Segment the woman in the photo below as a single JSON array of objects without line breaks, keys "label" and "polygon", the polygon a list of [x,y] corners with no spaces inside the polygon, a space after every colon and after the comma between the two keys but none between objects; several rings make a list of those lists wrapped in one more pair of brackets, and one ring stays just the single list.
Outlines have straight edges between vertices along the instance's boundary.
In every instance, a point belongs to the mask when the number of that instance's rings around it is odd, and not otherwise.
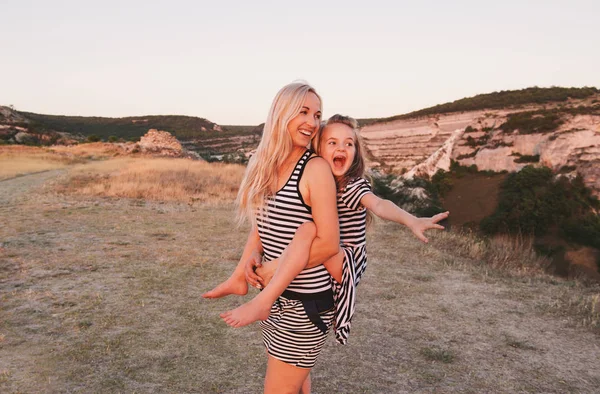
[{"label": "woman", "polygon": [[328,164],[322,158],[314,156],[307,148],[317,132],[321,117],[321,99],[312,87],[304,83],[292,83],[281,89],[273,101],[257,151],[248,165],[238,196],[240,216],[249,218],[253,225],[240,262],[230,278],[205,295],[206,298],[214,298],[229,294],[245,294],[247,287],[245,280],[241,283],[237,278],[243,278],[244,263],[257,249],[262,250],[267,261],[279,257],[302,224],[314,221],[314,226],[304,226],[303,230],[310,232],[303,238],[312,240],[314,234],[308,267],[299,272],[288,271],[278,273],[293,279],[288,287],[287,297],[281,296],[273,306],[268,317],[260,324],[268,356],[267,370],[265,380],[265,393],[310,393],[310,370],[314,365],[324,343],[333,318],[333,305],[330,275],[321,263],[338,253],[339,239],[335,182]]}]

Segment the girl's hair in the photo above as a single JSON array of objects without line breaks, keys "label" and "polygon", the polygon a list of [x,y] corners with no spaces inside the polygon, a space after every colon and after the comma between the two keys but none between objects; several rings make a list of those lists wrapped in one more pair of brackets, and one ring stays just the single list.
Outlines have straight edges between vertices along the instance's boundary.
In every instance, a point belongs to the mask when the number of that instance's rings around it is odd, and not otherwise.
[{"label": "girl's hair", "polygon": [[334,124],[344,124],[352,129],[355,142],[356,153],[353,161],[350,167],[341,179],[336,180],[338,189],[343,189],[347,184],[349,180],[357,178],[365,178],[366,164],[365,166],[364,150],[363,143],[359,133],[359,126],[357,121],[353,118],[338,114],[336,114],[328,119],[326,123],[322,124],[314,139],[315,150],[318,155],[320,153],[321,139],[323,133],[323,129],[328,126]]},{"label": "girl's hair", "polygon": [[322,100],[314,88],[304,82],[294,82],[283,87],[277,94],[274,99],[264,126],[262,137],[255,153],[250,160],[240,186],[237,198],[238,210],[238,221],[242,222],[246,218],[250,219],[251,223],[256,224],[256,214],[267,216],[267,198],[276,194],[277,178],[277,171],[292,152],[293,146],[291,137],[287,129],[289,123],[300,111],[307,95],[311,92],[317,96],[322,106]]},{"label": "girl's hair", "polygon": [[[356,150],[354,159],[348,170],[340,179],[336,179],[336,185],[339,190],[343,190],[350,180],[357,178],[364,178],[371,182],[370,178],[366,173],[366,166],[365,162],[363,142],[359,132],[359,126],[357,120],[351,117],[338,114],[336,114],[328,119],[326,123],[322,123],[320,128],[313,140],[315,152],[319,155],[321,146],[321,138],[325,127],[334,124],[344,124],[352,129],[355,142],[355,148]],[[367,211],[366,223],[368,227],[372,223],[374,218],[372,213],[368,210]]]}]

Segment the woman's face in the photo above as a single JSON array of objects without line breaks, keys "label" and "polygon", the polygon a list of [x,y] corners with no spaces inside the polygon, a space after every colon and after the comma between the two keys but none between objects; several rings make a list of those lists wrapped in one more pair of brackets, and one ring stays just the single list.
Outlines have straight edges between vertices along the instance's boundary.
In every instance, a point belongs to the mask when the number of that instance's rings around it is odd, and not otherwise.
[{"label": "woman's face", "polygon": [[351,127],[344,124],[334,123],[325,127],[322,132],[319,148],[319,155],[325,159],[331,167],[333,175],[337,178],[344,176],[348,171],[353,162],[356,155],[356,144],[354,132]]},{"label": "woman's face", "polygon": [[294,147],[307,147],[317,131],[320,124],[321,114],[321,104],[319,98],[314,93],[309,92],[306,96],[299,113],[288,123],[288,131],[291,137]]}]

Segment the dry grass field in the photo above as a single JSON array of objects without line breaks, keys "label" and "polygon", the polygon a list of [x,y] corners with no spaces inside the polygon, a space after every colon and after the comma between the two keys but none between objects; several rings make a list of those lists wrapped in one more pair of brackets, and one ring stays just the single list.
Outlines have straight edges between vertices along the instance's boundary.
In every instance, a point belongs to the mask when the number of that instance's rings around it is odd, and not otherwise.
[{"label": "dry grass field", "polygon": [[172,201],[187,202],[191,204],[196,202],[207,203],[230,202],[234,200],[242,177],[244,168],[238,165],[211,164],[204,162],[186,159],[152,158],[119,158],[111,160],[95,162],[75,167],[70,171],[67,179],[57,186],[57,191],[68,194],[75,194],[93,196],[130,198],[157,201]]},{"label": "dry grass field", "polygon": [[[188,169],[174,161],[117,159],[79,164],[0,181],[0,393],[261,393],[266,360],[257,325],[238,329],[228,328],[217,314],[243,302],[241,297],[205,301],[199,295],[227,277],[241,253],[246,229],[234,227],[231,187],[211,193],[211,187],[235,181],[230,168]],[[600,387],[600,289],[595,285],[553,277],[543,273],[544,262],[529,252],[527,240],[498,239],[490,242],[454,233],[430,234],[430,245],[421,244],[399,225],[377,222],[368,234],[369,266],[358,291],[358,304],[349,344],[343,347],[330,338],[313,373],[314,393],[593,393]],[[189,186],[177,187],[188,177],[206,181],[201,193]],[[124,198],[114,191],[133,178],[129,190],[145,191]],[[163,189],[180,190],[158,195],[144,185],[161,184]],[[179,175],[165,179],[163,169]]]},{"label": "dry grass field", "polygon": [[34,147],[20,146],[0,146],[0,181],[6,179],[33,173],[51,170],[53,169],[64,168],[70,164],[74,164],[78,162],[82,162],[80,157],[67,156],[56,153],[48,149]]}]

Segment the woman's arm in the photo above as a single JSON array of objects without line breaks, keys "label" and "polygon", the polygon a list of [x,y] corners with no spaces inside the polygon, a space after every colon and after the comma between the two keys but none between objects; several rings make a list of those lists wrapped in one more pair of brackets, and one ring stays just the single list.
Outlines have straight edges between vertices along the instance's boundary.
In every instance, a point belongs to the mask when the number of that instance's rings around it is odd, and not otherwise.
[{"label": "woman's arm", "polygon": [[429,229],[444,229],[444,227],[436,223],[448,217],[449,212],[440,213],[429,218],[418,218],[400,208],[392,202],[381,198],[372,193],[366,193],[361,200],[361,204],[380,218],[402,224],[410,228],[414,235],[426,244],[428,241],[423,232]]},{"label": "woman's arm", "polygon": [[251,283],[251,285],[255,286],[258,278],[251,268],[249,271],[248,267],[251,267],[260,262],[262,256],[263,250],[257,227],[253,226],[249,234],[241,257],[233,275],[238,274],[245,276],[245,280]]},{"label": "woman's arm", "polygon": [[[337,213],[336,187],[330,167],[325,160],[316,156],[307,163],[299,185],[300,192],[306,204],[311,207],[313,220],[316,227],[316,236],[311,245],[307,268],[318,266],[338,253],[339,249],[339,223]],[[252,286],[263,285],[272,278],[279,264],[279,259],[274,259],[263,268],[258,270],[261,275],[257,275],[253,270],[262,267],[262,263],[249,261],[246,267],[246,279]]]},{"label": "woman's arm", "polygon": [[314,223],[317,229],[317,234],[311,246],[307,267],[313,267],[321,264],[339,252],[339,222],[337,212],[336,187],[334,179],[329,164],[323,159],[319,157],[315,157],[307,163],[303,176],[300,183],[300,191],[304,200],[311,208]]}]

